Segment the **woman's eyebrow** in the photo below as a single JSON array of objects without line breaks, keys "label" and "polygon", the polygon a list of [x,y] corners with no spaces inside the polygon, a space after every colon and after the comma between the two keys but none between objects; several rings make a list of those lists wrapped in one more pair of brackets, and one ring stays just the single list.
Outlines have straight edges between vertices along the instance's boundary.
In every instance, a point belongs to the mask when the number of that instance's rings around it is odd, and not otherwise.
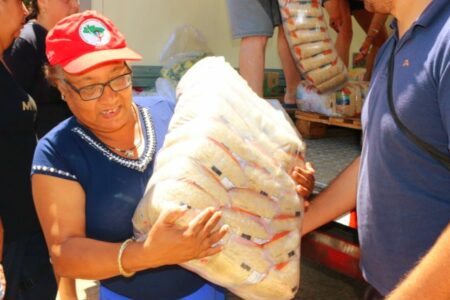
[{"label": "woman's eyebrow", "polygon": [[[71,83],[76,84],[82,84],[83,82],[87,82],[92,80],[96,78],[89,76],[86,77],[84,77],[77,80],[70,80]],[[107,73],[113,74],[117,72],[117,71],[122,69],[126,69],[126,66],[124,65],[120,65],[115,67]],[[95,81],[94,83],[91,84],[95,84]]]}]

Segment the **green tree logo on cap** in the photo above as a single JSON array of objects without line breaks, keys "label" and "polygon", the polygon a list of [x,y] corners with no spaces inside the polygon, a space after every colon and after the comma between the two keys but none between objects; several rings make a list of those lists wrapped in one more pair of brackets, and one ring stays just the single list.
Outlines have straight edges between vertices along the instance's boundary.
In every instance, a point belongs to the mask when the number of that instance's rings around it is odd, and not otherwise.
[{"label": "green tree logo on cap", "polygon": [[83,30],[83,33],[90,33],[95,35],[99,38],[100,42],[103,36],[103,33],[105,30],[106,29],[99,27],[94,26],[96,25],[86,25]]},{"label": "green tree logo on cap", "polygon": [[110,40],[111,36],[105,25],[100,21],[96,19],[91,19],[82,23],[79,29],[79,33],[82,40],[88,44],[95,46],[102,46],[107,44]]}]

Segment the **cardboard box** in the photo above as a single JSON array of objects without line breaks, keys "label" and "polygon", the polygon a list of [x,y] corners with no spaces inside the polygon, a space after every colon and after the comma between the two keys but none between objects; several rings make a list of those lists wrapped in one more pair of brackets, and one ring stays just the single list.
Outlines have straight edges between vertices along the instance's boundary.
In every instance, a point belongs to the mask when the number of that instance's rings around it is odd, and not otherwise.
[{"label": "cardboard box", "polygon": [[266,97],[275,97],[284,95],[284,87],[280,85],[280,73],[278,72],[274,72],[270,71],[272,72],[265,72],[264,74],[263,91],[263,96]]}]

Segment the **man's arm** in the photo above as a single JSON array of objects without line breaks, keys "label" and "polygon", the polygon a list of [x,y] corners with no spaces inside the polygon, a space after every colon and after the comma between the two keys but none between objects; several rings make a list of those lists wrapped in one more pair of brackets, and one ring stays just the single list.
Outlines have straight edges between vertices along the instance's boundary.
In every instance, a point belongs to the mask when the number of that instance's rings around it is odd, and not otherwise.
[{"label": "man's arm", "polygon": [[410,299],[430,299],[439,300],[450,299],[450,222],[449,224],[429,252],[425,255],[414,269],[410,273],[391,294],[388,295],[387,299],[391,300]]},{"label": "man's arm", "polygon": [[360,158],[358,157],[340,174],[336,178],[332,183],[311,202],[305,214],[302,229],[302,235],[307,233],[333,220],[356,207],[356,197]]}]

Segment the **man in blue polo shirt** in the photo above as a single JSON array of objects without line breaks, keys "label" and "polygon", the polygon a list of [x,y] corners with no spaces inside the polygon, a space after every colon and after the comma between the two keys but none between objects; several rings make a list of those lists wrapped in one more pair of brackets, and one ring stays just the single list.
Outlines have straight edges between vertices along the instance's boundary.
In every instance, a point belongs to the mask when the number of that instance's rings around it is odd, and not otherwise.
[{"label": "man in blue polo shirt", "polygon": [[[450,156],[450,0],[365,0],[366,9],[379,13],[391,14],[396,18],[393,24],[394,34],[380,50],[372,77],[371,86],[362,114],[364,144],[361,156],[342,172],[330,186],[312,202],[305,217],[303,232],[306,233],[357,206],[361,252],[361,267],[366,280],[383,296],[389,295],[389,299],[450,299],[450,172],[444,165],[414,143],[396,124],[388,104],[388,82],[392,82],[393,106],[401,122],[422,140],[431,145],[445,156]],[[393,54],[392,73],[388,72],[390,59]]]}]

